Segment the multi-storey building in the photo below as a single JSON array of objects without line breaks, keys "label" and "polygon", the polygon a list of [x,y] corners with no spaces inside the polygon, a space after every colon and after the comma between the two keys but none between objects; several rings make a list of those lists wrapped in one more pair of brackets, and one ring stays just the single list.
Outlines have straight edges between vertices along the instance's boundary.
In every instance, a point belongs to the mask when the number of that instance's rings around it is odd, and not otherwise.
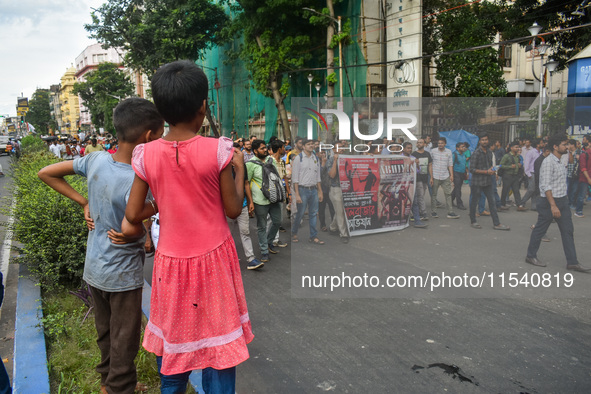
[{"label": "multi-storey building", "polygon": [[51,134],[55,134],[59,132],[63,126],[61,114],[60,88],[60,87],[60,84],[55,85],[50,85],[50,113],[51,117],[55,120],[57,126],[56,130],[50,130]]},{"label": "multi-storey building", "polygon": [[[76,71],[75,75],[77,82],[83,82],[86,80],[85,76],[97,68],[100,63],[107,62],[117,64],[130,78],[134,83],[136,87],[135,95],[139,97],[145,97],[145,93],[147,86],[147,78],[141,73],[132,71],[123,67],[123,59],[124,53],[121,48],[113,48],[103,49],[101,45],[97,43],[89,46],[84,49],[81,54],[76,57],[75,62]],[[80,98],[80,128],[85,131],[94,131],[91,122],[91,115],[88,109],[84,106],[84,102]]]},{"label": "multi-storey building", "polygon": [[75,134],[77,131],[79,119],[79,102],[78,95],[73,94],[72,90],[75,82],[76,82],[75,74],[76,70],[72,65],[61,78],[60,91],[59,93],[61,106],[61,115],[62,125],[60,129],[62,133]]}]

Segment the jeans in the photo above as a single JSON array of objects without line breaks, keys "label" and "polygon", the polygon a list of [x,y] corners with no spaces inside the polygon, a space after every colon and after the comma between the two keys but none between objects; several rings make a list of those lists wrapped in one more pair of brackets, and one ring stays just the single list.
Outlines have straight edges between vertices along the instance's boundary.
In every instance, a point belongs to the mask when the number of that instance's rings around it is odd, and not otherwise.
[{"label": "jeans", "polygon": [[432,212],[436,212],[436,207],[437,193],[440,186],[442,187],[444,194],[446,204],[446,208],[448,213],[452,212],[451,195],[452,190],[451,181],[449,177],[443,180],[433,179],[433,192],[431,196],[431,208]]},{"label": "jeans", "polygon": [[[259,246],[262,254],[268,254],[268,245],[272,243],[279,229],[281,222],[281,205],[279,201],[268,205],[262,205],[254,204],[257,224],[257,230]],[[267,231],[267,216],[271,215],[272,225],[269,231]]]},{"label": "jeans", "polygon": [[315,188],[311,189],[303,187],[299,187],[298,191],[302,202],[297,204],[297,212],[295,220],[292,223],[292,236],[297,236],[298,230],[305,211],[308,209],[309,219],[310,239],[316,238],[317,234],[317,227],[318,202],[318,192]]},{"label": "jeans", "polygon": [[477,186],[471,185],[471,189],[472,197],[470,201],[470,217],[471,223],[476,223],[476,206],[481,198],[481,194],[485,195],[488,201],[491,217],[493,221],[493,225],[496,226],[500,224],[496,207],[493,194],[493,185],[483,186]]},{"label": "jeans", "polygon": [[427,191],[428,181],[426,182],[418,181],[417,180],[416,185],[415,199],[418,205],[419,210],[419,214],[424,217],[427,215],[425,199],[426,191]]},{"label": "jeans", "polygon": [[97,342],[101,355],[101,360],[95,369],[101,376],[101,385],[105,385],[109,392],[133,394],[137,383],[137,375],[134,360],[138,352],[140,344],[142,310],[141,312],[142,288],[120,292],[108,292],[89,286],[94,305],[95,323],[97,334]]},{"label": "jeans", "polygon": [[242,208],[242,211],[238,218],[234,219],[233,222],[238,225],[240,234],[241,241],[246,258],[248,263],[255,258],[253,248],[252,241],[250,236],[249,225],[249,218],[248,207],[246,206]]},{"label": "jeans", "polygon": [[576,207],[575,212],[579,214],[583,214],[583,209],[584,201],[587,195],[589,184],[585,182],[579,182],[578,184],[576,196]]},{"label": "jeans", "polygon": [[506,204],[506,199],[510,190],[512,190],[515,198],[515,204],[520,207],[522,204],[519,188],[521,176],[517,175],[512,175],[508,174],[503,176],[503,184],[501,196],[501,203],[504,207]]},{"label": "jeans", "polygon": [[573,207],[576,206],[579,181],[578,177],[573,177],[575,178],[568,178],[568,184],[567,190],[568,188],[568,193],[569,205]]},{"label": "jeans", "polygon": [[[227,369],[219,370],[208,368],[202,370],[202,384],[204,392],[208,394],[235,394],[236,367],[232,367]],[[189,377],[192,371],[188,371],[183,373],[171,375],[163,375],[160,373],[162,362],[162,357],[157,357],[158,372],[161,379],[161,394],[185,394]]]},{"label": "jeans", "polygon": [[521,205],[525,205],[528,199],[532,199],[531,208],[532,210],[536,210],[536,201],[539,195],[539,190],[535,191],[535,182],[534,175],[533,175],[529,177],[528,178],[528,185],[526,194],[524,196],[521,201]]},{"label": "jeans", "polygon": [[568,197],[554,198],[556,205],[560,211],[561,216],[557,219],[553,218],[549,201],[546,197],[540,197],[537,204],[538,220],[531,234],[529,245],[527,251],[527,257],[533,258],[537,257],[537,253],[540,246],[541,240],[554,219],[557,223],[561,234],[563,248],[567,261],[567,265],[574,265],[578,264],[574,240],[574,229],[572,221],[572,216],[568,202]]},{"label": "jeans", "polygon": [[461,198],[461,188],[463,184],[463,182],[465,178],[465,173],[461,173],[457,172],[454,171],[454,187],[451,196],[452,204],[455,198],[456,202],[457,207],[463,207],[463,202]]}]

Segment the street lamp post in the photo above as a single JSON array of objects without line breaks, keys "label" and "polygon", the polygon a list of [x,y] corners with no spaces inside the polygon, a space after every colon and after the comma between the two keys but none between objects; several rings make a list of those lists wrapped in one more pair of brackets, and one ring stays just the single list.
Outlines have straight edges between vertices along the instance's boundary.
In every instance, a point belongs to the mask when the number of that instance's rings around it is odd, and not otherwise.
[{"label": "street lamp post", "polygon": [[309,82],[309,95],[311,102],[312,100],[312,86],[313,76],[312,74],[308,74],[307,78]]},{"label": "street lamp post", "polygon": [[[540,55],[540,77],[537,77],[534,66],[536,53],[534,52],[536,49],[536,40],[543,28],[536,21],[534,24],[528,28],[530,34],[534,37],[532,41],[532,49],[533,55],[531,64],[533,77],[540,82],[540,94],[538,98],[538,126],[536,130],[536,137],[542,137],[542,115],[544,111],[542,108],[542,102],[544,94],[544,73],[547,69],[550,73],[550,91],[552,88],[552,74],[558,65],[558,62],[551,60],[544,64],[544,56],[549,47],[540,37],[541,44],[537,46],[537,51]],[[547,106],[546,107],[546,112],[550,107],[551,97],[549,97]],[[552,91],[549,92],[548,96],[552,95]]]}]

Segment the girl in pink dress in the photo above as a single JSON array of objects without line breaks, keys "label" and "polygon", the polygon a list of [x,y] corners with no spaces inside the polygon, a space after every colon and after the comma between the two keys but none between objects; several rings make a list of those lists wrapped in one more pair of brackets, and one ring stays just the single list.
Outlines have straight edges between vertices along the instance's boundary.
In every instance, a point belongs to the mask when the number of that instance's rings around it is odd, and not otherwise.
[{"label": "girl in pink dress", "polygon": [[[161,393],[184,392],[191,370],[202,369],[204,391],[211,393],[235,393],[235,366],[248,358],[247,345],[253,338],[235,245],[225,217],[236,218],[241,213],[244,194],[244,169],[242,153],[234,149],[231,140],[223,137],[218,139],[197,136],[206,112],[208,83],[204,72],[191,61],[178,61],[162,66],[152,78],[152,93],[158,110],[170,126],[170,132],[162,139],[138,146],[134,150],[132,164],[136,174],[127,205],[123,233],[132,236],[145,219],[159,211],[160,237],[155,256],[152,283],[150,318],[145,331],[143,345],[145,349],[156,354],[161,378]],[[155,200],[145,202],[149,187]]]}]

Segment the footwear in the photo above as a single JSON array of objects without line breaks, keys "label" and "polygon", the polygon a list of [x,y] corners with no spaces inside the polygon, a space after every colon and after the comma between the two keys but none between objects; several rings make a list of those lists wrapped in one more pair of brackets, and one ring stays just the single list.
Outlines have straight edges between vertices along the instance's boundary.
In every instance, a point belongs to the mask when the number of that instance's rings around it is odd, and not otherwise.
[{"label": "footwear", "polygon": [[412,223],[413,222],[415,221],[414,217],[410,217],[409,219]]},{"label": "footwear", "polygon": [[439,217],[437,213],[436,212],[432,212],[431,215],[432,218],[437,218]]},{"label": "footwear", "polygon": [[551,242],[551,240],[547,237],[543,237],[541,240],[541,241],[546,242]]},{"label": "footwear", "polygon": [[427,228],[428,226],[428,224],[418,221],[419,222],[415,222],[414,227],[417,228]]},{"label": "footwear", "polygon": [[340,236],[340,235],[339,231],[334,231],[330,230],[329,233],[329,235],[334,236]]},{"label": "footwear", "polygon": [[535,257],[526,257],[525,260],[525,262],[536,266],[542,267],[546,267],[546,264],[540,261]]},{"label": "footwear", "polygon": [[292,238],[292,243],[298,243],[299,241],[298,237],[296,236],[298,235],[293,235]]},{"label": "footwear", "polygon": [[[248,263],[247,268],[249,270],[254,270],[260,268],[264,266],[264,262],[255,258],[256,259],[254,259]],[[263,257],[264,259],[264,254]]]},{"label": "footwear", "polygon": [[280,226],[279,229],[280,232],[286,232],[287,231],[284,227]]},{"label": "footwear", "polygon": [[444,205],[441,203],[437,202],[436,204],[436,208],[442,208]]},{"label": "footwear", "polygon": [[584,214],[581,212],[582,213],[576,212],[575,211],[574,216],[575,216],[579,218],[584,218]]},{"label": "footwear", "polygon": [[273,246],[276,247],[284,248],[288,246],[289,245],[285,242],[283,242],[280,240],[273,242]]},{"label": "footwear", "polygon": [[567,265],[567,270],[571,270],[579,272],[587,273],[591,272],[591,268],[584,267],[579,264],[575,264],[577,265]]},{"label": "footwear", "polygon": [[325,226],[322,226],[321,229],[322,232],[327,232],[328,230],[329,229]]},{"label": "footwear", "polygon": [[486,210],[483,211],[479,214],[482,216],[490,216],[490,212]]},{"label": "footwear", "polygon": [[462,205],[461,205],[457,207],[459,210],[467,210],[467,208]]},{"label": "footwear", "polygon": [[510,230],[510,227],[502,224],[501,224],[494,226],[494,228],[495,230],[508,231]]},{"label": "footwear", "polygon": [[324,245],[325,243],[325,242],[316,237],[309,239],[309,242],[318,245]]},{"label": "footwear", "polygon": [[264,263],[269,262],[270,260],[269,254],[268,253],[266,254],[262,254],[260,261]]},{"label": "footwear", "polygon": [[349,242],[349,237],[340,237],[340,242],[346,244],[350,243]]},{"label": "footwear", "polygon": [[271,254],[275,254],[279,253],[277,249],[274,248],[276,247],[272,244],[268,244],[268,250]]},{"label": "footwear", "polygon": [[422,221],[428,221],[429,219],[429,218],[426,214],[425,216],[421,216],[420,219]]},{"label": "footwear", "polygon": [[505,211],[509,210],[509,207],[505,206],[501,206],[497,208],[499,209],[497,210]]},{"label": "footwear", "polygon": [[529,210],[522,205],[520,206],[518,206],[517,211],[521,211],[521,212]]},{"label": "footwear", "polygon": [[447,218],[450,219],[459,219],[460,217],[460,216],[453,212],[449,212],[447,215]]},{"label": "footwear", "polygon": [[482,226],[476,222],[472,223],[471,222],[471,227],[477,229],[482,229]]}]

